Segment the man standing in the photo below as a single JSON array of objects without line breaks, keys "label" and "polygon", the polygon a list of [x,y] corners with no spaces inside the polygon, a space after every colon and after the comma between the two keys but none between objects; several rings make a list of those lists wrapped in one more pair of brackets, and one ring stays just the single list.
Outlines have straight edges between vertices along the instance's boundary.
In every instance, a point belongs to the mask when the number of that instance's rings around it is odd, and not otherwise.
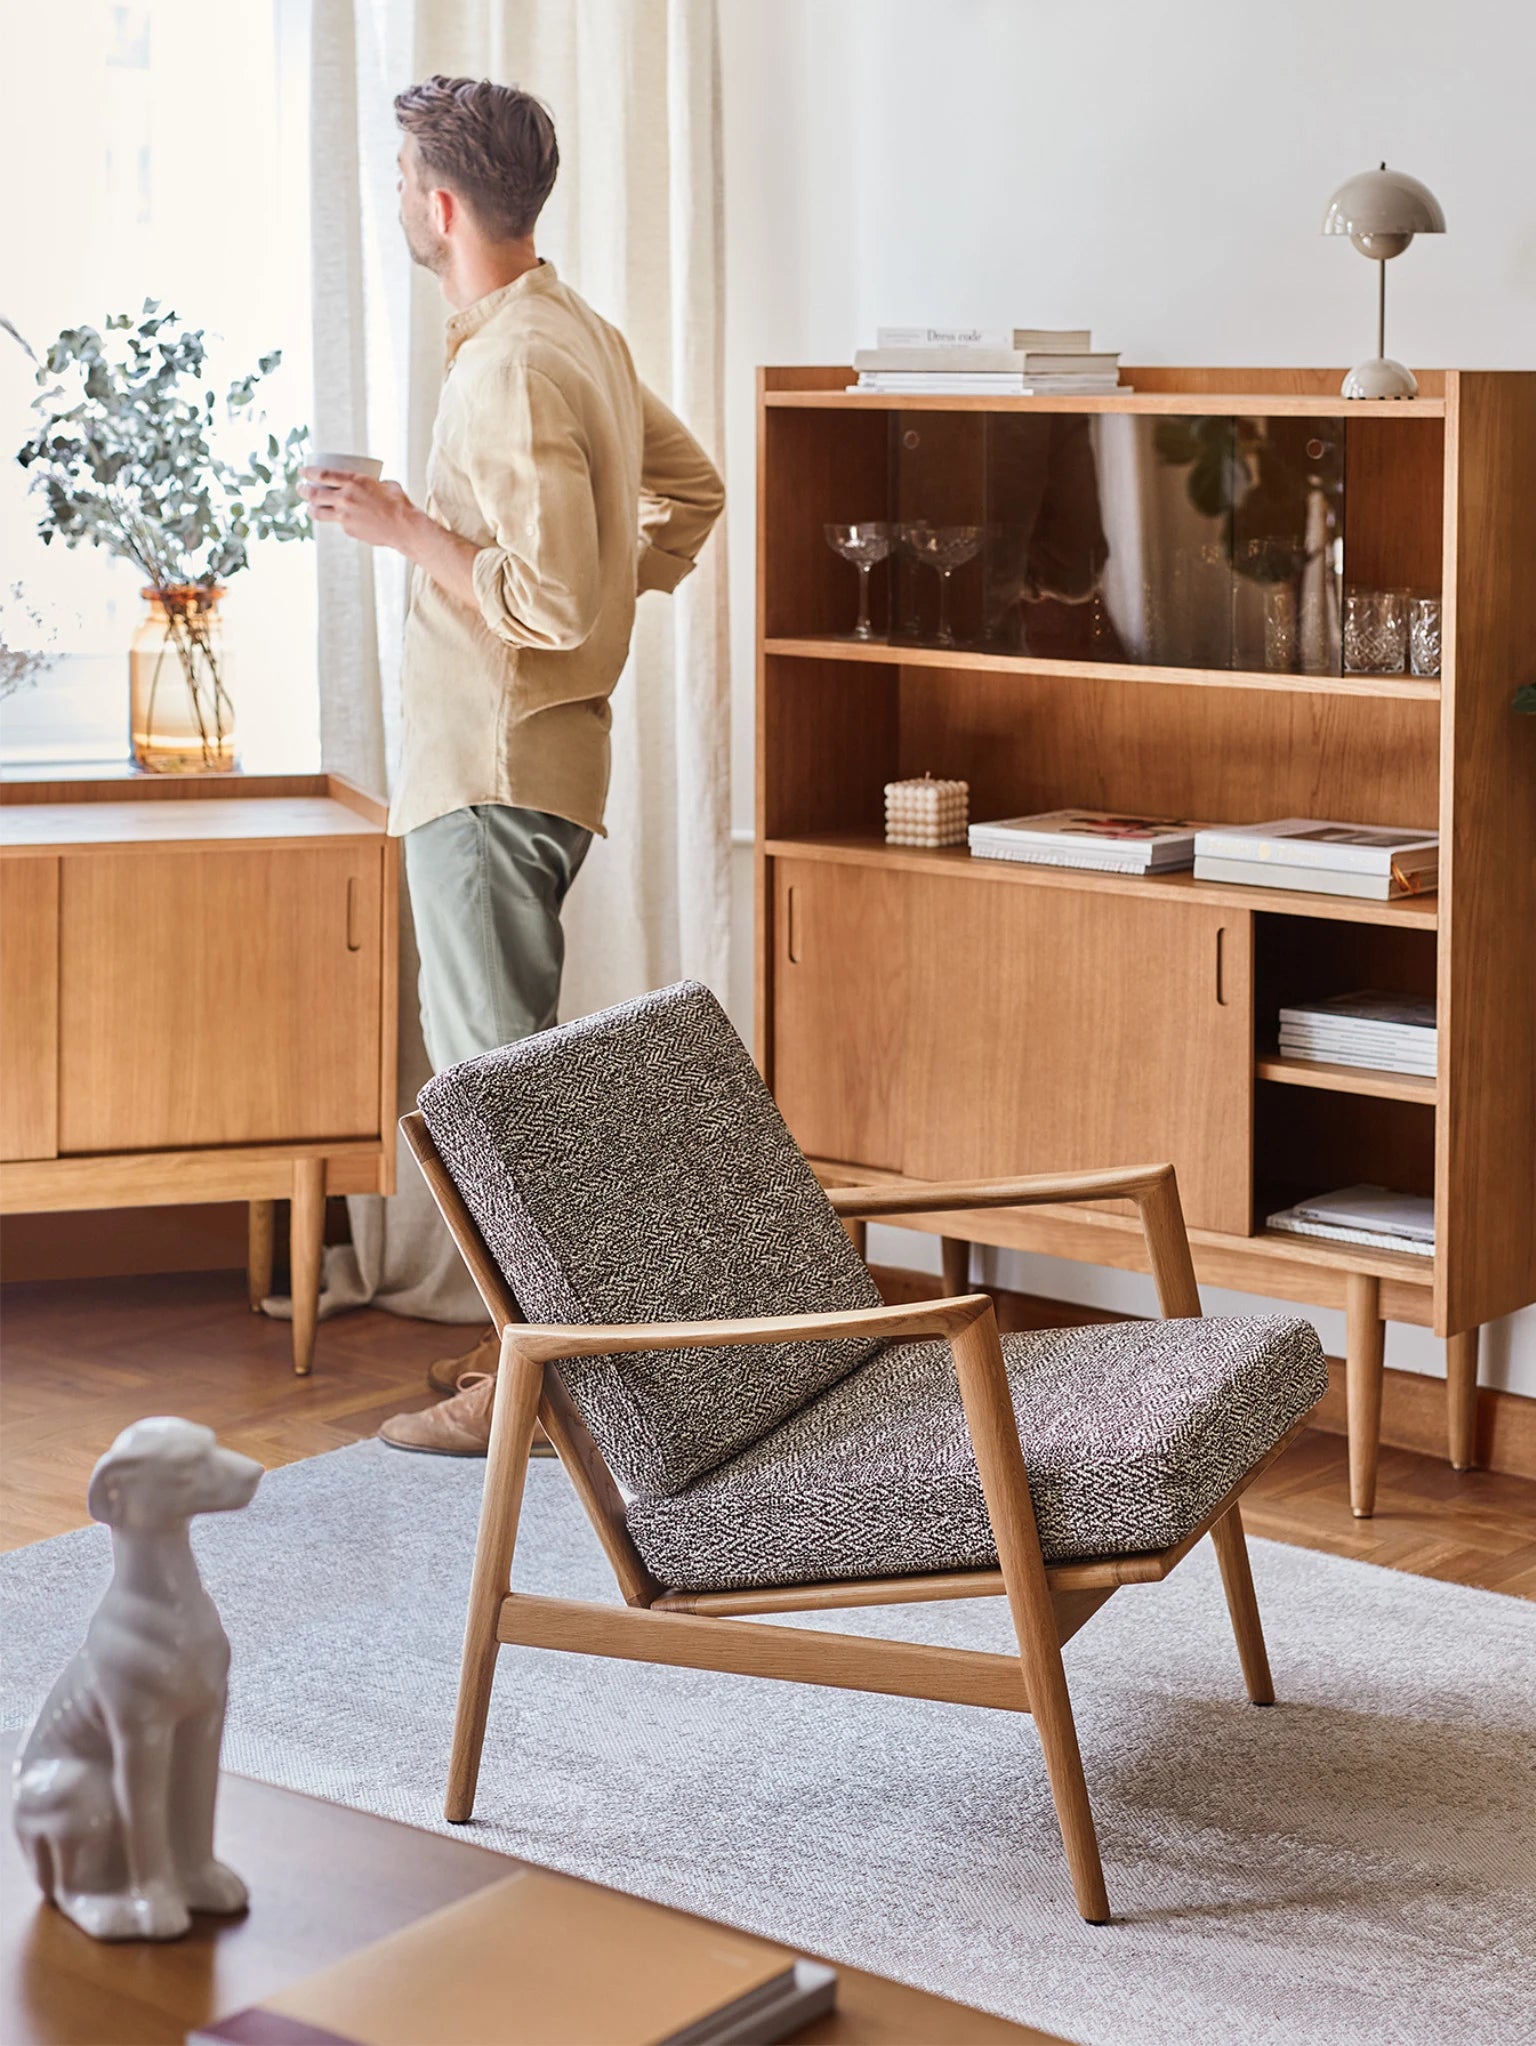
[{"label": "man standing", "polygon": [[[402,668],[403,744],[389,827],[402,837],[421,964],[420,992],[425,1045],[437,1071],[555,1023],[564,953],[560,908],[602,819],[609,774],[610,696],[627,657],[638,593],[673,589],[688,572],[723,506],[722,483],[700,446],[638,379],[625,342],[535,254],[533,229],[558,172],[558,148],[549,112],[527,92],[482,81],[436,77],[399,95],[401,220],[412,259],[436,274],[449,305],[447,360],[422,508],[396,483],[307,469],[305,487],[314,515],[367,544],[395,549],[414,564]],[[466,1456],[486,1453],[497,1346],[490,1336],[468,1355],[433,1366],[429,1379],[453,1396],[424,1412],[395,1416],[379,1432],[394,1447]]]}]

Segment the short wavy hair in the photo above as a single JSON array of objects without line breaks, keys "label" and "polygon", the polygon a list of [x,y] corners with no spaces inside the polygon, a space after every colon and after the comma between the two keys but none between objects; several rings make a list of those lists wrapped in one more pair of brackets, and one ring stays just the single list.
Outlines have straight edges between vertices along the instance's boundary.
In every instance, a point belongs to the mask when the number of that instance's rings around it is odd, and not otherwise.
[{"label": "short wavy hair", "polygon": [[415,140],[423,169],[468,203],[483,230],[497,240],[521,240],[532,231],[557,177],[559,155],[553,120],[543,103],[522,89],[489,81],[436,75],[398,95],[395,107],[399,127]]}]

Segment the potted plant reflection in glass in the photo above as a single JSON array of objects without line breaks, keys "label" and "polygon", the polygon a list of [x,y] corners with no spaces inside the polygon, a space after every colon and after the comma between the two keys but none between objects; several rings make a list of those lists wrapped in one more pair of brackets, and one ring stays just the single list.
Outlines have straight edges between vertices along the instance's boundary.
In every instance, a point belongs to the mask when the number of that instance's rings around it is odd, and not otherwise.
[{"label": "potted plant reflection in glass", "polygon": [[875,566],[890,554],[893,540],[892,528],[887,522],[827,523],[824,527],[825,538],[834,551],[858,569],[860,578],[860,595],[858,619],[851,636],[866,641],[875,638],[870,616],[870,576]]},{"label": "potted plant reflection in glass", "polygon": [[219,394],[208,388],[205,334],[147,299],[139,315],[114,314],[102,326],[66,329],[37,358],[39,427],[16,455],[46,502],[37,530],[45,544],[96,545],[128,562],[143,576],[149,609],[130,650],[130,731],[134,764],[155,772],[222,772],[236,765],[234,711],[219,607],[230,577],[249,566],[250,541],[303,539],[312,531],[297,483],[307,429],[295,426],[282,440],[267,430],[249,456],[223,452],[236,430],[264,424],[254,406],[256,387],[282,360],[275,350]]}]

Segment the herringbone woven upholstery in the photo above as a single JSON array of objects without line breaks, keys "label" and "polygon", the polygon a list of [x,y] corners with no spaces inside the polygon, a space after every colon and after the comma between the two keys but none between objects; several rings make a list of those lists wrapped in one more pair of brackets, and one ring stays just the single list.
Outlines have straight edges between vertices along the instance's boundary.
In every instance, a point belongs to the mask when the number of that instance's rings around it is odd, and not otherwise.
[{"label": "herringbone woven upholstery", "polygon": [[[708,990],[683,983],[450,1068],[429,1082],[418,1100],[434,1142],[524,1314],[530,1321],[597,1324],[813,1313],[878,1306],[881,1298],[788,1131],[735,1031]],[[561,1366],[571,1396],[619,1483],[628,1491],[666,1495],[748,1447],[876,1351],[874,1340],[599,1358]]]},{"label": "herringbone woven upholstery", "polygon": [[[1326,1367],[1316,1332],[1299,1318],[1265,1317],[1111,1324],[1006,1336],[1003,1345],[1044,1554],[1048,1560],[1101,1557],[1160,1549],[1182,1540],[1327,1389]],[[890,1345],[744,1454],[671,1498],[637,1499],[629,1508],[629,1527],[647,1566],[668,1587],[701,1590],[994,1567],[997,1557],[947,1344],[928,1341]]]}]

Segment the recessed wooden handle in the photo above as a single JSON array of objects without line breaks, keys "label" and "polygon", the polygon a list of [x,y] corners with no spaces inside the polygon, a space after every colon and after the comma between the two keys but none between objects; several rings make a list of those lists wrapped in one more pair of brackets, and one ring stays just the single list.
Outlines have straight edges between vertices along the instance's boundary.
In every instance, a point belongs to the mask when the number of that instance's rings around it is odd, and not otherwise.
[{"label": "recessed wooden handle", "polygon": [[796,912],[796,887],[791,883],[786,890],[786,948],[788,963],[793,964],[800,964],[799,937]]},{"label": "recessed wooden handle", "polygon": [[1218,1006],[1227,1006],[1224,985],[1224,951],[1225,927],[1218,927],[1216,932],[1215,951],[1215,995]]},{"label": "recessed wooden handle", "polygon": [[359,885],[356,877],[349,877],[347,886],[346,939],[347,949],[352,952],[360,951],[362,944],[359,925]]}]

